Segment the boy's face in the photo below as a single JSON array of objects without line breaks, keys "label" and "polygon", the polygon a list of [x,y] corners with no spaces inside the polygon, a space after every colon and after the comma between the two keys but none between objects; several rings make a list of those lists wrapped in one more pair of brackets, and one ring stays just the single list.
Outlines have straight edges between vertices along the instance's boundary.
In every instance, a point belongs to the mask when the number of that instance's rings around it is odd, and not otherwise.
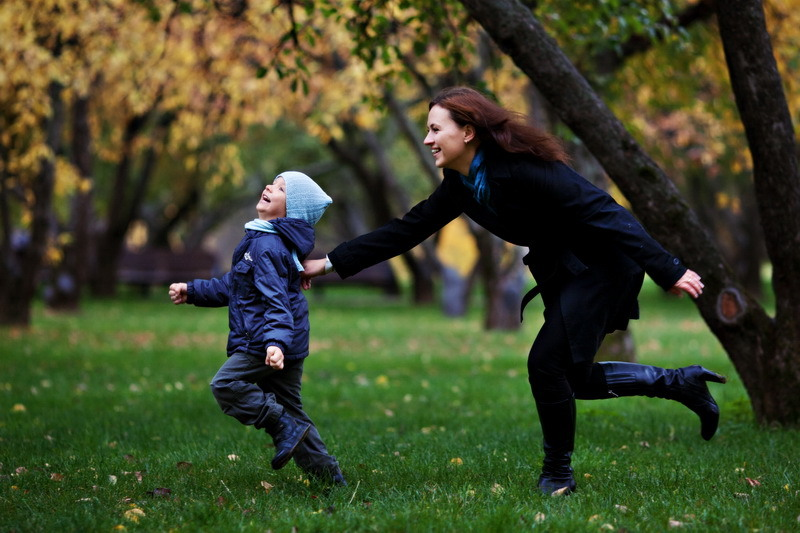
[{"label": "boy's face", "polygon": [[286,185],[285,180],[281,177],[277,177],[272,185],[267,185],[261,194],[260,199],[256,207],[258,214],[258,218],[262,220],[270,220],[286,216]]}]

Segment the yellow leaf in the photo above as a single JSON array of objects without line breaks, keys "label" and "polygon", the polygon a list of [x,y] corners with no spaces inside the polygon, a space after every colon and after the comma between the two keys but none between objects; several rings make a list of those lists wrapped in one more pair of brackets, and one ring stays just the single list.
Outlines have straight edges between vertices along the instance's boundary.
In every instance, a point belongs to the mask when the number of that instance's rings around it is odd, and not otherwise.
[{"label": "yellow leaf", "polygon": [[143,510],[137,507],[133,507],[135,508],[130,509],[124,513],[124,517],[129,520],[135,523],[138,523],[140,519],[146,515]]},{"label": "yellow leaf", "polygon": [[450,463],[453,464],[457,465],[461,465],[463,464],[463,460],[461,458],[457,457],[450,459]]},{"label": "yellow leaf", "polygon": [[15,412],[26,412],[26,407],[22,404],[16,404],[12,407],[12,411]]},{"label": "yellow leaf", "polygon": [[273,485],[266,481],[261,481],[261,486],[264,488],[266,493],[269,493],[270,491],[273,487]]}]

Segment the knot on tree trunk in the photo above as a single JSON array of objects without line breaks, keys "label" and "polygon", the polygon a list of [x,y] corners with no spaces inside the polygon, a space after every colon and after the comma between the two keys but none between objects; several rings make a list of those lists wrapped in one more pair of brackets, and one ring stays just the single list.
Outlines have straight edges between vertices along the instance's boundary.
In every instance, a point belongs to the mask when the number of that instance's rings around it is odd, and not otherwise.
[{"label": "knot on tree trunk", "polygon": [[717,300],[717,317],[724,323],[730,325],[736,324],[746,312],[746,303],[740,292],[734,288],[726,288],[721,291]]}]

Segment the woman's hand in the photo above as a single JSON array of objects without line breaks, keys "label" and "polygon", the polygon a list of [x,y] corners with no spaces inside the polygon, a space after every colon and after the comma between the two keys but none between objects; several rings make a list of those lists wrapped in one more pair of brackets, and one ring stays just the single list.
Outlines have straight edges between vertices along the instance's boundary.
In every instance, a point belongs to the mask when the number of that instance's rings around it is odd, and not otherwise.
[{"label": "woman's hand", "polygon": [[681,296],[685,293],[696,299],[703,293],[704,284],[702,283],[699,275],[695,272],[689,269],[683,275],[670,290],[671,293]]},{"label": "woman's hand", "polygon": [[311,285],[311,278],[325,274],[325,267],[327,259],[323,258],[322,259],[306,260],[303,263],[304,270],[301,274],[301,285],[304,290],[310,289]]}]

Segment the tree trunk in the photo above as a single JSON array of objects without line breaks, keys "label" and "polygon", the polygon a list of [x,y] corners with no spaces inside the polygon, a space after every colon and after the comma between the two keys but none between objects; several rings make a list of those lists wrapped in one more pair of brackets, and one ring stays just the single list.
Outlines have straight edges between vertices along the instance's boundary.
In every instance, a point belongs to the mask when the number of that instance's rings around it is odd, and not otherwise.
[{"label": "tree trunk", "polygon": [[11,256],[4,259],[12,264],[8,278],[4,279],[1,285],[3,290],[0,296],[0,324],[26,326],[30,325],[32,303],[38,286],[39,275],[48,244],[55,178],[55,156],[59,153],[61,146],[61,136],[64,120],[63,86],[56,82],[51,82],[48,91],[52,111],[43,126],[46,135],[45,142],[50,149],[52,155],[42,158],[40,169],[32,184],[33,200],[31,207],[32,215],[30,235],[26,245],[20,249],[12,250]]},{"label": "tree trunk", "polygon": [[134,148],[135,140],[147,125],[150,113],[133,117],[129,122],[125,130],[123,142],[123,156],[118,165],[110,202],[105,230],[98,240],[95,268],[91,285],[92,292],[95,296],[106,297],[113,296],[116,292],[118,266],[120,257],[124,248],[126,234],[132,222],[137,218],[149,184],[154,172],[157,159],[175,116],[171,114],[164,114],[153,128],[151,145],[142,156],[142,162],[135,182],[131,178],[135,159]]},{"label": "tree trunk", "polygon": [[[757,301],[744,290],[709,235],[667,176],[643,150],[587,83],[527,7],[516,0],[461,0],[473,18],[479,22],[503,51],[527,74],[563,120],[588,147],[631,203],[634,210],[651,233],[670,250],[681,255],[689,266],[702,274],[706,292],[696,303],[705,321],[723,345],[742,378],[750,396],[757,421],[764,423],[795,424],[800,423],[800,396],[788,392],[800,389],[800,372],[796,355],[800,349],[799,319],[800,291],[795,273],[800,271],[799,201],[796,154],[788,116],[775,120],[776,107],[786,108],[759,1],[716,2],[736,93],[744,120],[769,124],[772,129],[748,128],[748,138],[754,147],[757,189],[762,211],[762,222],[775,274],[773,282],[779,306],[776,320],[771,319]],[[758,108],[745,106],[740,102],[764,94]],[[741,49],[730,39],[734,33],[746,41]],[[765,116],[747,118],[760,112]]]},{"label": "tree trunk", "polygon": [[49,296],[45,299],[48,306],[57,310],[78,310],[83,289],[89,277],[91,246],[92,196],[93,198],[91,139],[88,117],[89,109],[89,98],[84,96],[75,98],[72,113],[72,161],[84,182],[79,184],[72,199],[71,212],[68,228],[71,238],[68,244],[64,246],[62,263],[53,269],[49,285]]},{"label": "tree trunk", "polygon": [[525,280],[521,258],[520,248],[514,247],[510,253],[506,247],[506,243],[486,230],[471,222],[470,227],[475,238],[479,250],[478,269],[483,286],[485,298],[484,327],[488,330],[499,330],[514,331],[520,329],[521,325],[520,316],[520,302]]},{"label": "tree trunk", "polygon": [[773,265],[772,283],[776,298],[776,312],[774,321],[769,322],[765,331],[757,331],[761,349],[752,353],[730,353],[749,392],[758,418],[763,422],[800,423],[800,397],[796,393],[800,386],[800,277],[800,179],[795,137],[790,114],[766,26],[762,2],[757,0],[731,0],[727,2],[717,2],[717,17],[732,86],[747,138],[753,160],[755,190],[768,255]]}]

